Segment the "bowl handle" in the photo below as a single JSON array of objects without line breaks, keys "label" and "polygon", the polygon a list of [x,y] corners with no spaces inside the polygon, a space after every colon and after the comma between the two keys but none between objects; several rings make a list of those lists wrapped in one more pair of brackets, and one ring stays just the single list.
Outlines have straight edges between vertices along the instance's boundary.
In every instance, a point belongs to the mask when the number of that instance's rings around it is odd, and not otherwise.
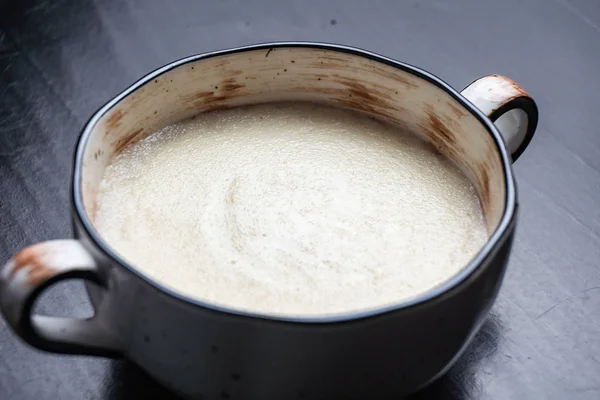
[{"label": "bowl handle", "polygon": [[106,289],[106,280],[100,272],[94,259],[77,240],[55,240],[41,243],[25,248],[8,261],[0,271],[0,310],[8,324],[25,342],[39,349],[52,352],[71,354],[81,354],[117,357],[122,355],[118,341],[108,329],[102,318],[97,312],[92,318],[81,319],[56,317],[32,314],[32,309],[38,296],[49,286],[59,281],[78,278],[91,281]]},{"label": "bowl handle", "polygon": [[461,93],[468,100],[486,114],[499,130],[512,157],[514,163],[529,144],[535,132],[538,121],[538,110],[535,102],[525,90],[511,79],[500,75],[488,75],[477,80],[466,87]]}]

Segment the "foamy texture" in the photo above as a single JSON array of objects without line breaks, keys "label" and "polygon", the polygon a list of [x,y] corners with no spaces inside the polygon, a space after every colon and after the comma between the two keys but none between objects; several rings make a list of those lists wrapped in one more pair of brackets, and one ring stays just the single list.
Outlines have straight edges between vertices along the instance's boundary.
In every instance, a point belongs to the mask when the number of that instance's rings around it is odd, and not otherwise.
[{"label": "foamy texture", "polygon": [[194,119],[167,127],[122,151],[107,169],[100,189],[95,227],[117,252],[148,276],[185,295],[238,309],[273,314],[296,315],[319,315],[369,309],[410,298],[446,281],[466,265],[488,239],[478,199],[470,182],[449,162],[416,137],[375,119],[339,109],[300,103],[251,106],[202,114]]}]

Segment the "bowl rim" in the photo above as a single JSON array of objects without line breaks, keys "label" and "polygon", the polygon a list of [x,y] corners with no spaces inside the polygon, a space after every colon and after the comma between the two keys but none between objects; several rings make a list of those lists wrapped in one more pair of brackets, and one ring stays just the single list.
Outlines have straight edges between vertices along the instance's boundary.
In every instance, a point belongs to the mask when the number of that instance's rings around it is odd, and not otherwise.
[{"label": "bowl rim", "polygon": [[[128,87],[96,111],[85,125],[77,141],[73,162],[73,170],[71,186],[71,200],[77,222],[94,244],[108,259],[124,268],[155,290],[185,304],[227,315],[268,321],[301,324],[334,324],[354,321],[378,316],[423,305],[438,299],[459,286],[483,267],[488,259],[505,241],[513,230],[517,206],[517,194],[511,166],[511,161],[501,135],[491,120],[480,110],[448,84],[436,76],[420,68],[359,48],[329,43],[313,42],[282,41],[256,44],[203,53],[186,57],[167,64],[147,74]],[[82,168],[85,149],[94,127],[103,116],[127,96],[158,77],[175,68],[204,59],[252,51],[263,50],[270,51],[281,48],[306,48],[346,53],[362,57],[397,68],[423,79],[443,90],[478,119],[492,137],[497,151],[500,155],[506,191],[504,211],[500,222],[485,244],[467,265],[449,279],[427,291],[413,297],[380,307],[364,310],[312,316],[261,313],[243,310],[198,299],[180,293],[151,278],[127,262],[113,251],[94,228],[84,209],[82,195]]]}]

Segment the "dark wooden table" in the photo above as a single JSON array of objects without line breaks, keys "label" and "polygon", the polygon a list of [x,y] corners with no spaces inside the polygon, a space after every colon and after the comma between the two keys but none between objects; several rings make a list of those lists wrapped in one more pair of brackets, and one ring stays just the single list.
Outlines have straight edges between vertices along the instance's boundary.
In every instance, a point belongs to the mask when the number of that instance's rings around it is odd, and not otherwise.
[{"label": "dark wooden table", "polygon": [[[485,325],[456,366],[443,378],[414,397],[420,399],[600,399],[600,2],[596,0],[459,0],[362,1],[356,0],[165,1],[0,0],[0,264],[28,243],[71,236],[68,194],[73,147],[82,125],[96,109],[143,74],[170,61],[195,53],[266,41],[287,40],[327,41],[364,48],[425,68],[460,89],[477,77],[491,73],[502,73],[521,83],[537,100],[541,115],[536,138],[515,166],[522,207],[514,250],[501,294]],[[171,398],[169,394],[127,361],[47,355],[21,343],[0,321],[0,399],[82,400],[87,399]],[[91,310],[80,282],[56,285],[39,303],[40,313],[86,316]]]}]

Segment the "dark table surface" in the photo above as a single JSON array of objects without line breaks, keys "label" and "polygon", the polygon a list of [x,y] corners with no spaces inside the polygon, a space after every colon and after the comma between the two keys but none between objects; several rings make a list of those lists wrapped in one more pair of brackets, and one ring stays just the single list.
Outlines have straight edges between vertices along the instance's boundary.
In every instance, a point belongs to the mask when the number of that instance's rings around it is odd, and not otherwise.
[{"label": "dark table surface", "polygon": [[[171,1],[0,0],[0,264],[28,243],[71,236],[68,195],[73,148],[81,127],[96,109],[142,75],[166,63],[191,54],[266,41],[291,40],[327,41],[360,47],[422,67],[460,89],[479,76],[494,73],[506,74],[524,86],[535,98],[540,109],[540,124],[533,142],[514,167],[522,206],[514,250],[501,292],[489,318],[464,355],[445,377],[415,396],[420,399],[600,399],[600,147],[600,2],[596,0],[528,0],[292,1],[271,0]],[[171,398],[168,394],[130,362],[44,354],[25,345],[0,321],[0,399],[90,399]],[[57,284],[39,303],[40,313],[85,316],[92,310],[80,282]]]}]

